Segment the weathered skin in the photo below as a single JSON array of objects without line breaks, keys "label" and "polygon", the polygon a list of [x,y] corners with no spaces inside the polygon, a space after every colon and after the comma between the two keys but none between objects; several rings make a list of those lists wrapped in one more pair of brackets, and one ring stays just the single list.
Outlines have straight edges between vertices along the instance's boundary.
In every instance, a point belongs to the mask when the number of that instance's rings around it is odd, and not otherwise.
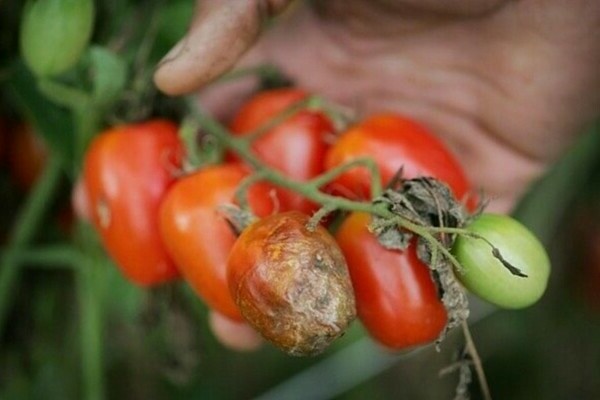
[{"label": "weathered skin", "polygon": [[[465,167],[469,180],[482,189],[491,200],[489,211],[509,211],[531,183],[566,150],[585,126],[600,116],[600,0],[328,0],[291,2],[289,6],[252,47],[265,18],[276,13],[289,1],[257,0],[217,1],[198,0],[198,15],[179,47],[156,69],[155,82],[159,88],[168,94],[180,94],[203,88],[201,99],[203,107],[226,119],[255,88],[257,80],[252,78],[206,86],[215,77],[232,67],[241,68],[267,64],[276,66],[299,87],[350,107],[362,117],[381,112],[399,113],[421,122],[446,142]],[[249,52],[239,51],[246,44]]]},{"label": "weathered skin", "polygon": [[232,250],[228,263],[228,278],[230,290],[242,314],[250,324],[262,334],[264,338],[291,355],[311,355],[320,353],[335,339],[342,334],[356,316],[354,296],[345,260],[339,248],[330,234],[319,225],[314,232],[306,228],[309,217],[298,212],[289,212],[268,217],[257,222],[246,229],[238,239]]}]

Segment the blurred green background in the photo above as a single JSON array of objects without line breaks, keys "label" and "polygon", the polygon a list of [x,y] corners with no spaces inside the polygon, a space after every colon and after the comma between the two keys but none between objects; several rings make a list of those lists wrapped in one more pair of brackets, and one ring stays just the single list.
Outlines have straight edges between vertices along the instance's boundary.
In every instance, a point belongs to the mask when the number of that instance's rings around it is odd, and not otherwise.
[{"label": "blurred green background", "polygon": [[[462,340],[456,332],[443,343],[441,353],[429,347],[402,354],[385,353],[368,339],[358,323],[326,353],[314,358],[292,358],[267,345],[255,353],[236,353],[223,348],[210,334],[206,319],[207,310],[183,282],[144,291],[126,282],[102,253],[97,255],[92,298],[81,285],[76,270],[77,260],[67,263],[47,258],[45,262],[21,262],[6,301],[6,321],[0,324],[0,399],[68,399],[91,398],[126,399],[333,399],[451,399],[458,378],[452,374],[440,378],[437,373],[452,362]],[[516,216],[539,235],[549,250],[554,265],[549,288],[543,300],[526,311],[501,311],[473,301],[472,329],[495,399],[599,399],[600,392],[600,129],[596,125],[583,134],[567,155],[529,193],[516,210]],[[63,110],[43,101],[18,59],[18,32],[22,1],[0,0],[0,110],[2,135],[0,145],[0,255],[4,258],[35,189],[22,187],[14,176],[12,144],[19,133],[13,127],[22,121],[31,122],[53,150],[66,152],[69,145],[68,133],[57,133],[56,125],[67,131],[70,123]],[[184,34],[193,7],[192,0],[154,1],[99,1],[93,41],[120,54],[134,70],[150,28],[154,37],[142,64],[147,75],[163,54]],[[65,173],[30,236],[31,246],[53,245],[60,250],[61,244],[82,241],[97,247],[97,237],[75,226],[69,211],[70,189],[73,177]],[[480,398],[476,381],[471,385],[473,398]],[[96,370],[89,357],[100,359],[100,371]]]}]

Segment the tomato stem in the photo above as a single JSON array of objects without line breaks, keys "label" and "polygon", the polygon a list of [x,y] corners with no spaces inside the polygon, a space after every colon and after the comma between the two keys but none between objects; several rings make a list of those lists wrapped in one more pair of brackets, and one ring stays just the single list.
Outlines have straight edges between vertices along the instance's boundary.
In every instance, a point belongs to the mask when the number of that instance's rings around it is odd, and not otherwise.
[{"label": "tomato stem", "polygon": [[15,256],[19,263],[38,268],[59,269],[77,269],[81,260],[82,254],[70,245],[57,245],[53,246],[26,248],[17,252]]},{"label": "tomato stem", "polygon": [[315,202],[325,205],[330,205],[335,206],[335,209],[341,209],[351,211],[360,211],[387,217],[394,215],[382,204],[374,204],[350,200],[335,196],[326,194],[322,192],[314,185],[310,182],[304,182],[293,180],[279,172],[268,167],[252,153],[248,142],[239,138],[234,138],[230,133],[223,125],[199,111],[193,103],[190,108],[193,116],[198,120],[202,127],[224,145],[234,152],[266,180],[280,187],[292,190]]},{"label": "tomato stem", "polygon": [[184,171],[193,170],[203,164],[201,154],[198,148],[197,136],[199,128],[199,125],[196,119],[190,118],[185,118],[180,126],[178,134],[182,141],[186,152],[186,162],[183,167]]},{"label": "tomato stem", "polygon": [[300,112],[308,109],[315,100],[315,96],[309,96],[293,103],[280,112],[272,118],[269,119],[253,131],[243,136],[236,138],[250,143],[261,137],[268,132],[288,119],[294,116]]},{"label": "tomato stem", "polygon": [[256,172],[246,177],[241,181],[236,190],[234,196],[235,200],[242,210],[249,210],[250,208],[248,198],[248,191],[250,186],[258,182],[267,178],[266,171],[259,171],[261,172]]},{"label": "tomato stem", "polygon": [[486,400],[492,400],[491,394],[485,373],[483,367],[482,362],[477,350],[468,325],[467,321],[463,321],[461,325],[462,325],[463,334],[464,336],[466,349],[473,363],[478,379],[481,389],[483,398]]},{"label": "tomato stem", "polygon": [[373,158],[359,158],[333,168],[307,182],[309,184],[317,188],[319,188],[330,182],[339,176],[351,169],[360,166],[366,167],[369,171],[371,180],[371,194],[374,199],[381,195],[382,191],[381,179],[379,169]]},{"label": "tomato stem", "polygon": [[84,398],[91,400],[100,400],[105,398],[104,388],[103,365],[102,312],[100,298],[100,290],[102,265],[99,265],[98,249],[91,226],[84,222],[79,222],[77,226],[77,233],[78,243],[81,249],[81,253],[87,256],[81,256],[76,278],[77,286],[77,294],[80,312],[80,339],[82,366],[83,390]]},{"label": "tomato stem", "polygon": [[21,262],[19,256],[33,239],[39,225],[47,210],[51,204],[62,175],[62,164],[60,158],[52,155],[42,175],[34,186],[18,216],[10,236],[9,245],[0,262],[0,332],[3,332],[10,303],[20,271]]}]

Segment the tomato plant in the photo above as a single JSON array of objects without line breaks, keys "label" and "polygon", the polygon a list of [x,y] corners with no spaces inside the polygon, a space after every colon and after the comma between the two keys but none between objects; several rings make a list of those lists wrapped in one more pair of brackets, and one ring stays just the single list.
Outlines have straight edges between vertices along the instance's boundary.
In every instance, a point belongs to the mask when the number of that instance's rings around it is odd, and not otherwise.
[{"label": "tomato plant", "polygon": [[21,50],[24,60],[35,74],[41,76],[51,76],[59,74],[74,66],[87,46],[92,33],[94,18],[94,0],[37,0],[35,1],[28,1],[23,13],[20,36]]},{"label": "tomato plant", "polygon": [[[445,145],[422,125],[405,117],[391,114],[379,114],[371,117],[352,127],[340,137],[327,153],[324,164],[328,170],[345,163],[363,157],[372,157],[379,168],[383,185],[387,185],[401,167],[403,173],[402,177],[408,179],[424,176],[430,176],[445,182],[453,191],[457,198],[461,199],[468,195],[471,187],[459,163]],[[356,167],[341,175],[329,185],[329,189],[344,196],[360,199],[369,199],[371,176],[365,167]]]},{"label": "tomato plant", "polygon": [[417,258],[416,247],[413,242],[406,251],[389,250],[382,247],[378,240],[368,229],[370,215],[363,213],[352,213],[342,224],[336,234],[336,239],[346,258],[355,293],[358,316],[371,336],[387,347],[394,349],[402,349],[431,342],[437,338],[447,323],[447,313],[438,296],[437,289],[431,277],[428,267]]},{"label": "tomato plant", "polygon": [[180,275],[167,253],[159,233],[158,220],[159,205],[180,167],[183,150],[177,134],[177,126],[171,122],[163,120],[153,120],[148,122],[119,126],[105,131],[94,139],[85,157],[83,178],[91,209],[92,222],[97,229],[108,252],[129,279],[141,285],[152,285],[172,279]]},{"label": "tomato plant", "polygon": [[[277,125],[254,140],[252,144],[252,151],[268,165],[284,173],[291,178],[302,181],[306,181],[324,171],[323,160],[328,147],[328,137],[335,131],[331,122],[323,113],[317,111],[303,110]],[[260,93],[248,101],[238,112],[231,123],[231,131],[238,136],[250,134],[261,127],[271,119],[295,103],[307,97],[306,93],[297,89],[277,89]],[[277,192],[281,211],[296,210],[309,214],[319,207],[293,191],[278,188]]]},{"label": "tomato plant", "polygon": [[256,222],[244,230],[233,247],[228,262],[228,282],[231,293],[242,314],[250,324],[268,340],[291,355],[307,355],[321,353],[329,343],[343,333],[355,316],[355,302],[345,260],[333,237],[322,226],[317,225],[314,230],[308,228],[309,216],[296,211],[292,211],[270,216]]},{"label": "tomato plant", "polygon": [[[547,254],[543,246],[533,234],[523,225],[509,216],[492,214],[482,214],[466,227],[468,231],[485,239],[460,235],[453,246],[453,253],[462,266],[462,271],[457,271],[457,276],[466,288],[483,299],[504,308],[523,308],[535,303],[543,294],[546,288],[550,271],[550,262]],[[527,276],[518,276],[510,272],[508,268],[493,254],[491,244],[499,250],[502,258],[512,266],[517,268]]]},{"label": "tomato plant", "polygon": [[[240,320],[241,316],[229,293],[226,278],[226,261],[237,237],[219,209],[220,206],[233,203],[236,190],[242,180],[248,175],[248,171],[240,164],[226,164],[204,168],[181,179],[173,186],[163,201],[160,212],[160,227],[163,240],[168,250],[188,282],[210,307],[230,318]],[[261,183],[251,186],[248,192],[248,201],[252,211],[259,216],[269,215],[273,209],[273,201],[270,196],[270,186]]]}]

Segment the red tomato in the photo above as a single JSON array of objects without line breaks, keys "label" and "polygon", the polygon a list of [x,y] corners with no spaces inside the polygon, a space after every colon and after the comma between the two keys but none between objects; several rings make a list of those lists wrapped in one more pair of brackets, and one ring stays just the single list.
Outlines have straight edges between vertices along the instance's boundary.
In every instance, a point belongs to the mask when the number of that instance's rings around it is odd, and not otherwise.
[{"label": "red tomato", "polygon": [[[234,203],[235,191],[239,184],[249,173],[241,164],[226,164],[203,169],[178,181],[167,194],[160,211],[160,226],[163,239],[171,255],[180,269],[182,274],[199,295],[206,301],[211,308],[232,319],[243,320],[229,293],[226,278],[226,267],[227,259],[236,237],[228,223],[217,208],[221,205]],[[273,209],[273,202],[270,196],[270,186],[263,183],[252,185],[248,193],[249,206],[257,216],[269,215]]]},{"label": "red tomato", "polygon": [[[399,169],[403,167],[403,177],[409,179],[421,176],[429,176],[439,179],[448,184],[459,200],[469,194],[471,187],[459,163],[445,145],[424,127],[416,122],[401,116],[389,114],[382,114],[371,117],[356,125],[341,136],[328,152],[325,159],[325,165],[327,170],[361,157],[372,157],[380,170],[383,185],[387,185]],[[343,196],[361,199],[370,199],[370,174],[366,168],[356,167],[341,175],[329,185],[330,191],[337,192]]]},{"label": "red tomato", "polygon": [[167,253],[160,236],[158,224],[158,212],[160,203],[169,187],[175,180],[175,173],[180,168],[183,150],[177,134],[177,125],[161,119],[142,123],[121,126],[105,131],[94,139],[86,155],[84,162],[84,181],[92,211],[92,221],[97,229],[108,252],[129,279],[140,285],[154,285],[174,278],[180,275]]},{"label": "red tomato", "polygon": [[379,243],[377,239],[367,228],[370,218],[369,214],[353,213],[341,225],[335,237],[346,258],[355,294],[358,316],[370,334],[378,341],[387,347],[394,349],[400,349],[428,343],[436,339],[447,323],[447,313],[439,298],[435,285],[431,278],[429,270],[417,257],[414,245],[409,246],[408,250],[403,252],[385,249]]},{"label": "red tomato", "polygon": [[[264,134],[253,142],[252,149],[258,157],[270,166],[297,180],[306,181],[322,173],[324,169],[323,160],[328,147],[328,136],[334,132],[334,128],[330,120],[321,112],[304,110],[298,113]],[[258,94],[246,103],[238,112],[231,125],[231,130],[235,135],[242,136],[252,132],[289,107],[294,103],[305,98],[307,94],[297,89],[277,89]],[[294,192],[283,189],[277,189],[278,198],[281,202],[280,211],[296,210],[309,214],[316,210],[318,206]]]},{"label": "red tomato", "polygon": [[48,156],[48,149],[46,144],[41,137],[35,134],[33,127],[29,124],[22,123],[16,126],[13,134],[9,143],[9,164],[12,177],[16,184],[24,190],[30,189],[41,174],[45,166]]}]

